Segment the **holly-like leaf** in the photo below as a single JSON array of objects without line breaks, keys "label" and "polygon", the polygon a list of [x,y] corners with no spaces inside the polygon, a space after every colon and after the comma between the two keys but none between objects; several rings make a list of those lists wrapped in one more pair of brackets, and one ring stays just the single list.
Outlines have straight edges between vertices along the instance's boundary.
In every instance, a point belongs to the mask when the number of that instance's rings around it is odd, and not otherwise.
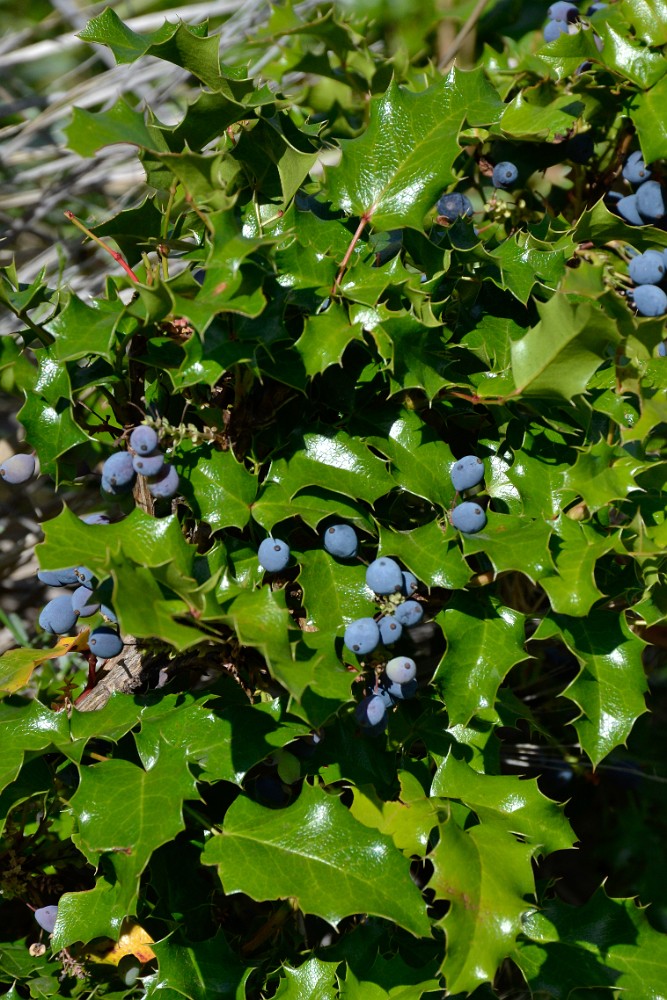
[{"label": "holly-like leaf", "polygon": [[155,944],[154,949],[158,957],[158,972],[146,980],[146,997],[178,996],[194,1000],[235,1000],[246,993],[244,987],[251,970],[242,963],[232,951],[222,930],[219,930],[215,937],[202,941],[188,942],[177,932]]},{"label": "holly-like leaf", "polygon": [[541,910],[529,915],[524,923],[524,934],[529,940],[520,942],[513,956],[533,991],[547,994],[557,1000],[567,1000],[572,990],[601,988],[658,1000],[664,992],[664,984],[667,973],[667,936],[650,925],[645,911],[633,899],[615,899],[609,897],[600,889],[582,906],[569,905],[559,899],[550,900]]},{"label": "holly-like leaf", "polygon": [[394,81],[383,96],[372,101],[369,127],[359,138],[342,141],[342,163],[328,174],[328,187],[333,204],[347,213],[371,220],[376,229],[387,230],[397,226],[409,226],[421,230],[424,215],[453,180],[452,167],[460,151],[458,136],[464,122],[481,125],[497,121],[504,106],[480,70],[468,73],[453,70],[450,74],[420,94],[403,88]]},{"label": "holly-like leaf", "polygon": [[375,609],[369,600],[370,596],[365,585],[365,567],[358,563],[352,565],[337,561],[322,549],[304,553],[300,558],[299,582],[303,588],[308,623],[320,630],[334,634],[339,633],[344,626],[354,619],[373,615]]},{"label": "holly-like leaf", "polygon": [[588,379],[600,365],[605,355],[605,349],[617,342],[619,338],[615,322],[590,302],[574,305],[564,297],[556,295],[543,306],[538,306],[541,318],[539,323],[520,340],[512,343],[512,372],[518,391],[525,395],[555,397],[569,400],[574,396],[585,391]]},{"label": "holly-like leaf", "polygon": [[222,834],[208,841],[203,856],[204,863],[217,865],[226,893],[242,891],[256,899],[295,898],[303,912],[316,914],[336,927],[345,916],[360,912],[371,913],[396,923],[416,935],[429,935],[425,904],[409,876],[408,864],[389,838],[358,823],[335,796],[305,784],[298,799],[286,809],[269,810],[242,796],[233,803],[226,815]]},{"label": "holly-like leaf", "polygon": [[581,715],[574,722],[582,747],[595,765],[616,747],[625,743],[636,719],[646,711],[644,696],[647,687],[642,660],[643,643],[629,628],[623,616],[606,610],[597,610],[580,619],[557,615],[545,620],[535,634],[535,638],[546,638],[554,632],[560,636],[581,663],[582,670],[563,693],[581,709]]},{"label": "holly-like leaf", "polygon": [[435,892],[436,898],[449,900],[450,906],[448,913],[439,923],[447,938],[446,954],[441,968],[449,993],[470,992],[482,983],[492,981],[501,962],[512,953],[522,928],[523,917],[532,907],[525,901],[533,891],[533,880],[530,862],[531,846],[517,842],[511,835],[503,837],[494,825],[481,824],[463,832],[452,819],[439,827],[439,842],[429,857],[435,869],[428,885]]},{"label": "holly-like leaf", "polygon": [[527,657],[524,647],[524,616],[485,594],[484,590],[467,593],[457,593],[436,619],[441,626],[447,642],[447,648],[433,679],[444,699],[452,724],[466,724],[478,712],[493,708],[498,687],[511,667]]},{"label": "holly-like leaf", "polygon": [[[127,914],[135,913],[139,878],[154,849],[174,837],[183,827],[182,803],[185,798],[198,799],[195,783],[181,752],[165,751],[159,754],[153,767],[147,771],[127,760],[111,759],[82,769],[79,786],[70,802],[77,825],[74,842],[94,867],[105,857],[113,870],[119,886],[119,899]],[[110,925],[108,933],[112,937],[114,929]]]}]

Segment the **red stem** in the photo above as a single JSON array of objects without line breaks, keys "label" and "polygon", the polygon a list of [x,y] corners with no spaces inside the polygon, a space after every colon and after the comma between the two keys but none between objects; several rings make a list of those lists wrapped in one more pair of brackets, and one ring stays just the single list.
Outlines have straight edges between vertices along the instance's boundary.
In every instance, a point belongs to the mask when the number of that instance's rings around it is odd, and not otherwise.
[{"label": "red stem", "polygon": [[368,214],[364,214],[361,219],[357,228],[348,247],[341,263],[330,294],[335,295],[342,279],[352,254],[364,228],[368,222],[370,217]]},{"label": "red stem", "polygon": [[63,214],[79,229],[109,254],[125,271],[132,280],[139,283],[139,278],[125,260],[120,252],[112,249],[94,234],[77,219],[71,211],[67,210]]}]

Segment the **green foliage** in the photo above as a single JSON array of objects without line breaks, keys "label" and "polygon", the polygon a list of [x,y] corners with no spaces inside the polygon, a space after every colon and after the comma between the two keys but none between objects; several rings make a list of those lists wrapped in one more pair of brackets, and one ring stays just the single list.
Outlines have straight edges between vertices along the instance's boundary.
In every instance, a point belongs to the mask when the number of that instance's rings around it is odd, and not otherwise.
[{"label": "green foliage", "polygon": [[[275,7],[266,25],[219,58],[218,39],[203,25],[170,24],[140,35],[107,8],[80,33],[129,67],[146,54],[183,68],[202,84],[200,93],[170,126],[123,100],[103,110],[75,109],[66,135],[70,148],[87,157],[118,141],[135,146],[150,190],[146,200],[91,228],[132,270],[110,261],[104,292],[91,298],[38,281],[26,287],[12,266],[0,274],[0,301],[24,326],[0,348],[0,367],[11,372],[27,442],[65,500],[36,549],[42,570],[86,564],[118,618],[126,652],[149,663],[143,685],[87,712],[80,653],[34,669],[46,640],[2,657],[0,815],[2,842],[0,978],[12,996],[416,999],[427,995],[569,997],[585,989],[616,996],[660,996],[665,983],[667,911],[663,837],[650,833],[651,790],[631,827],[633,779],[667,778],[654,736],[665,666],[658,651],[667,617],[665,482],[666,360],[658,355],[664,321],[636,317],[624,294],[630,250],[667,245],[663,228],[627,226],[611,209],[624,154],[637,142],[648,161],[667,161],[664,5],[624,0],[592,19],[602,50],[587,27],[544,45],[532,8],[506,34],[508,5],[492,3],[476,27],[478,57],[470,70],[438,71],[435,36],[405,24],[406,49],[381,3],[300,14],[289,4]],[[396,606],[367,590],[364,566],[379,555],[395,558],[419,580],[426,621],[398,648],[418,661],[419,694],[390,709],[387,732],[369,736],[355,723],[354,704],[373,690],[388,651],[358,659],[342,645],[345,625]],[[93,496],[101,463],[142,420],[154,427],[181,480],[177,500],[154,502],[140,485],[128,497]],[[456,497],[448,468],[466,453],[483,459],[486,527],[464,537],[449,522]],[[131,917],[155,939],[135,984],[103,940],[123,941]],[[322,531],[341,520],[355,526],[361,543],[356,559],[338,562],[322,546]],[[272,533],[289,543],[292,561],[280,574],[262,573],[257,546]],[[470,196],[476,215],[447,224],[435,207],[440,194],[454,189]],[[60,901],[56,927],[42,955],[30,909]],[[520,182],[511,193],[491,189],[491,166],[504,158],[517,164]],[[577,857],[577,842],[588,873],[559,897],[560,859]],[[588,793],[603,796],[613,833],[581,814]],[[595,143],[586,165],[569,158],[570,139],[584,134]],[[76,515],[86,507],[107,510],[111,524],[86,524]],[[621,770],[631,790],[607,792],[603,777]],[[649,763],[633,776],[627,746]],[[258,51],[264,52],[260,79],[246,74]],[[460,3],[451,16],[462,23],[473,7]],[[527,742],[536,758],[512,759]]]}]

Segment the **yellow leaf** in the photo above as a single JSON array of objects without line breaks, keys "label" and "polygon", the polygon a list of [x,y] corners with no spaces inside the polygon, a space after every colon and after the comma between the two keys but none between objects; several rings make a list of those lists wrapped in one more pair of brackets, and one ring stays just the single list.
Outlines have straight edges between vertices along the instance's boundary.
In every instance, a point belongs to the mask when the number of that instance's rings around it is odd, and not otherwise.
[{"label": "yellow leaf", "polygon": [[105,939],[99,948],[89,947],[86,951],[85,957],[90,961],[117,966],[126,955],[134,955],[140,963],[145,963],[157,957],[150,946],[154,943],[152,938],[141,925],[126,918],[122,925],[120,936],[117,943],[110,943]]},{"label": "yellow leaf", "polygon": [[88,649],[89,628],[85,628],[77,635],[60,637],[56,645],[51,650],[40,650],[20,648],[7,651],[0,658],[0,694],[12,694],[26,685],[29,681],[33,671],[43,662],[62,656],[70,652]]}]

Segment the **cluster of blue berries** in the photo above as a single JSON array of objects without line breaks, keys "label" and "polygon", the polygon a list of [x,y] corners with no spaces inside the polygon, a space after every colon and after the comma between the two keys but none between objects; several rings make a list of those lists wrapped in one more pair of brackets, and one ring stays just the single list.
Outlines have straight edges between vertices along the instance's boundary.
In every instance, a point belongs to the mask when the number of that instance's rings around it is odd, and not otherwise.
[{"label": "cluster of blue berries", "polygon": [[654,317],[660,316],[667,312],[667,295],[663,289],[657,286],[664,280],[667,270],[667,251],[660,249],[651,249],[632,257],[629,263],[628,272],[635,286],[629,293],[640,315]]},{"label": "cluster of blue berries", "polygon": [[[118,655],[123,649],[123,641],[117,629],[113,627],[117,622],[114,612],[104,604],[95,592],[96,582],[92,572],[83,565],[54,571],[41,570],[38,574],[38,579],[47,586],[58,588],[75,587],[74,591],[52,599],[44,607],[39,616],[39,624],[44,631],[56,635],[70,635],[80,618],[87,618],[100,613],[107,623],[99,626],[91,631],[88,642],[91,653],[102,659],[107,659]],[[92,515],[85,519],[90,523],[108,523],[108,519],[103,515]]]},{"label": "cluster of blue berries", "polygon": [[34,476],[36,468],[36,463],[34,455],[22,454],[16,454],[2,462],[0,465],[0,477],[9,484],[14,485],[23,484]]},{"label": "cluster of blue berries", "polygon": [[[344,633],[344,643],[348,650],[361,657],[374,653],[381,647],[393,646],[402,636],[404,629],[412,628],[422,620],[424,612],[422,604],[414,598],[418,589],[417,579],[411,572],[402,569],[396,561],[388,557],[380,557],[369,564],[366,571],[366,583],[380,605],[381,611],[379,618],[363,617],[348,624]],[[406,656],[399,656],[389,659],[374,685],[373,691],[364,697],[355,708],[355,719],[368,735],[378,734],[386,728],[388,711],[399,701],[414,697],[417,691],[417,668],[414,660]]]},{"label": "cluster of blue berries", "polygon": [[101,486],[103,494],[113,496],[128,493],[133,489],[137,475],[143,475],[146,479],[150,494],[157,499],[170,499],[178,492],[179,477],[174,467],[166,461],[164,455],[158,448],[159,438],[157,432],[149,426],[141,425],[132,430],[129,441],[129,450],[116,452],[105,461],[102,470]]},{"label": "cluster of blue berries", "polygon": [[665,206],[661,184],[655,180],[651,180],[652,172],[646,165],[641,151],[635,151],[628,156],[623,167],[622,174],[624,179],[637,189],[633,193],[620,198],[617,202],[615,207],[624,219],[632,225],[643,225],[653,223],[662,219],[665,214]]},{"label": "cluster of blue berries", "polygon": [[[484,478],[484,462],[476,456],[468,455],[454,463],[450,470],[450,477],[455,490],[460,494],[476,489],[482,482]],[[451,510],[450,518],[452,525],[458,530],[465,534],[473,534],[483,529],[487,522],[486,514],[482,506],[476,502],[469,500],[465,500]]]}]

